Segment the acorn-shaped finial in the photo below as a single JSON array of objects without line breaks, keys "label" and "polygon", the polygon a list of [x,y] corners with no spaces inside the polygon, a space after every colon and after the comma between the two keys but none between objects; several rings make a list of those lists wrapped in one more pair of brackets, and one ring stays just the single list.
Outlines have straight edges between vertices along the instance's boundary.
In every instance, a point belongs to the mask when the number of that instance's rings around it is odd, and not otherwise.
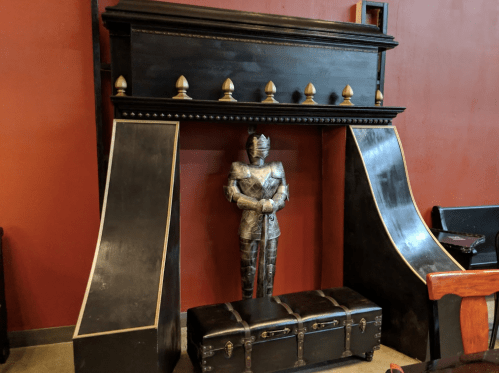
[{"label": "acorn-shaped finial", "polygon": [[352,95],[353,97],[353,92],[352,88],[348,85],[347,85],[342,92],[342,96],[344,97],[344,101],[339,105],[346,106],[354,106],[354,105],[351,101]]},{"label": "acorn-shaped finial", "polygon": [[274,99],[274,96],[276,92],[276,88],[275,84],[271,81],[269,81],[265,87],[265,93],[267,94],[267,98],[261,102],[264,103],[278,103],[278,101]]},{"label": "acorn-shaped finial", "polygon": [[381,106],[381,102],[383,101],[383,95],[381,91],[379,90],[376,91],[375,100],[375,106]]},{"label": "acorn-shaped finial", "polygon": [[127,83],[125,79],[121,74],[118,79],[117,79],[115,83],[115,87],[117,90],[116,96],[126,96],[126,95],[125,91],[127,87]]},{"label": "acorn-shaped finial", "polygon": [[234,85],[231,79],[227,78],[224,82],[222,88],[224,95],[223,97],[218,100],[221,101],[226,101],[237,102],[237,100],[232,97],[232,93],[234,92]]},{"label": "acorn-shaped finial", "polygon": [[178,79],[176,83],[176,89],[178,90],[178,94],[177,95],[173,97],[173,99],[177,99],[192,100],[192,98],[188,96],[186,92],[189,87],[189,85],[186,79],[182,74]]},{"label": "acorn-shaped finial", "polygon": [[312,83],[308,83],[308,84],[306,87],[304,92],[306,97],[307,97],[306,100],[301,104],[310,105],[317,105],[317,104],[313,99],[314,96],[316,92],[316,90],[313,84]]}]

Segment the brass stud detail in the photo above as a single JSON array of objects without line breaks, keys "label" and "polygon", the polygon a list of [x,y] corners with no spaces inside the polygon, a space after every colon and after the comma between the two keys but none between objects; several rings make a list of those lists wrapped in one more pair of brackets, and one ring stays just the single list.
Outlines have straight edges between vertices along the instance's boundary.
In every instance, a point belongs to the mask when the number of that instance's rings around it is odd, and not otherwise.
[{"label": "brass stud detail", "polygon": [[186,92],[189,87],[188,81],[186,79],[182,74],[178,79],[176,83],[176,89],[178,90],[178,94],[171,98],[175,99],[192,100],[192,98],[188,96]]},{"label": "brass stud detail", "polygon": [[234,85],[230,78],[227,78],[224,82],[222,86],[222,91],[224,92],[224,96],[218,100],[220,101],[237,102],[237,100],[232,97],[232,93],[234,92]]},{"label": "brass stud detail", "polygon": [[379,90],[376,91],[375,100],[375,106],[381,106],[381,102],[382,102],[384,98],[382,92]]},{"label": "brass stud detail", "polygon": [[351,102],[352,95],[353,97],[353,92],[352,88],[348,85],[347,85],[342,92],[342,96],[344,97],[344,101],[339,105],[344,106],[351,106],[355,105]]},{"label": "brass stud detail", "polygon": [[127,87],[127,83],[124,77],[122,75],[116,80],[115,85],[115,87],[117,90],[116,96],[126,96],[126,95],[125,91]]},{"label": "brass stud detail", "polygon": [[310,105],[317,105],[317,104],[313,99],[314,95],[316,94],[316,90],[313,84],[312,83],[308,83],[308,84],[306,87],[304,92],[306,97],[307,97],[306,100],[301,104]]},{"label": "brass stud detail", "polygon": [[265,87],[265,93],[267,94],[267,98],[261,102],[264,103],[278,103],[278,101],[274,99],[274,96],[276,92],[276,88],[275,84],[271,81],[269,81]]}]

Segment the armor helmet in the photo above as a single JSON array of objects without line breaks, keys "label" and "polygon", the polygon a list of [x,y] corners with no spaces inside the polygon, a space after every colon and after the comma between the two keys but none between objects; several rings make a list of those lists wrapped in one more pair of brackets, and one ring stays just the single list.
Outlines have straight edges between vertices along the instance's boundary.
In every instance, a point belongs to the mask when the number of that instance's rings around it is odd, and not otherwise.
[{"label": "armor helmet", "polygon": [[266,137],[262,134],[251,134],[248,138],[246,144],[246,148],[249,159],[251,163],[258,158],[264,160],[268,155],[270,148],[270,138]]}]

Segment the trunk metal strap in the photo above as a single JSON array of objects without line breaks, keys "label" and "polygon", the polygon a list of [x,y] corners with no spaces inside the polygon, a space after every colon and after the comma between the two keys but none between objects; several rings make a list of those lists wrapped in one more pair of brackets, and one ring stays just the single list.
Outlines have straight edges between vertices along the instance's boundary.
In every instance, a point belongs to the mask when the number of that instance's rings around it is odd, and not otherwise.
[{"label": "trunk metal strap", "polygon": [[303,326],[303,320],[298,313],[294,313],[290,307],[286,303],[282,302],[278,296],[273,296],[274,300],[279,304],[283,306],[289,314],[294,316],[297,320],[298,325],[297,330],[297,338],[298,350],[297,355],[298,359],[296,363],[295,362],[295,367],[299,367],[307,364],[303,358],[304,344],[304,337],[306,329]]},{"label": "trunk metal strap", "polygon": [[245,352],[245,368],[244,373],[252,373],[251,368],[251,361],[252,343],[255,339],[251,337],[251,332],[249,326],[246,321],[243,320],[238,312],[233,307],[231,303],[225,303],[227,308],[236,318],[237,322],[241,323],[244,329],[245,334],[245,338],[241,339],[243,344]]},{"label": "trunk metal strap", "polygon": [[321,290],[315,290],[319,295],[327,299],[334,305],[341,308],[345,311],[346,316],[346,320],[344,321],[345,331],[345,350],[342,355],[342,357],[348,357],[353,355],[350,349],[351,339],[351,333],[353,322],[350,310],[345,306],[339,304],[333,297],[325,295],[325,293]]}]

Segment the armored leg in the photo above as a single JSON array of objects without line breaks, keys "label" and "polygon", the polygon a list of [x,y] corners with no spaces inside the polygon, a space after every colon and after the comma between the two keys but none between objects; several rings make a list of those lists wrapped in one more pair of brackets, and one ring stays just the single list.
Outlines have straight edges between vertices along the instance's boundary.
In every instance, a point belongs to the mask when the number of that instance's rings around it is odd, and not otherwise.
[{"label": "armored leg", "polygon": [[274,238],[267,241],[267,246],[264,251],[265,253],[265,269],[259,268],[259,273],[257,287],[257,297],[267,296],[271,297],[273,292],[273,287],[276,265],[277,248],[278,242],[278,238]]},{"label": "armored leg", "polygon": [[258,240],[249,240],[240,238],[241,271],[242,293],[242,299],[251,299],[253,295],[254,282],[256,270],[256,263],[258,244]]}]

